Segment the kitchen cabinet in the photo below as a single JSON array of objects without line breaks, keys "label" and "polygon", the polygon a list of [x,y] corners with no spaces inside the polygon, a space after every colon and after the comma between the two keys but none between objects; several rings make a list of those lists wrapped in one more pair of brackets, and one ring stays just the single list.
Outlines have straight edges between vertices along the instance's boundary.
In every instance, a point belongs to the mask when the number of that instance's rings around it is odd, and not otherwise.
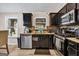
[{"label": "kitchen cabinet", "polygon": [[68,12],[76,8],[76,3],[68,3],[67,6],[67,12]]},{"label": "kitchen cabinet", "polygon": [[39,39],[39,48],[49,48],[48,44],[48,40],[50,40],[46,37],[48,36],[41,36],[40,34]]},{"label": "kitchen cabinet", "polygon": [[21,41],[20,46],[21,44],[20,48],[32,48],[32,36],[30,35],[23,35],[19,36],[22,37],[20,39]]},{"label": "kitchen cabinet", "polygon": [[68,40],[68,45],[67,50],[68,52],[68,56],[79,56],[79,44],[75,42]]},{"label": "kitchen cabinet", "polygon": [[61,16],[60,17],[67,13],[67,5],[66,5],[57,13],[60,13]]},{"label": "kitchen cabinet", "polygon": [[[72,10],[77,8],[78,10],[79,8],[78,4],[79,5],[78,3],[69,3],[65,5],[59,12],[55,14],[51,13],[50,16],[50,21],[51,19],[50,23],[51,21],[51,25],[57,25],[55,26],[60,25],[61,25],[61,19],[62,21],[61,17]],[[79,14],[78,16],[79,12],[79,11],[77,12],[76,10],[76,15],[78,15],[74,17],[77,18],[76,21],[79,22]],[[75,22],[75,24],[76,24],[76,23]],[[77,22],[77,24],[78,24],[78,23]]]},{"label": "kitchen cabinet", "polygon": [[49,48],[54,48],[52,47],[53,45],[52,41],[53,43],[52,39],[53,41],[53,39],[51,35],[33,35],[32,42],[32,47],[35,48],[44,48],[42,49]]},{"label": "kitchen cabinet", "polygon": [[77,3],[77,9],[79,9],[79,3]]},{"label": "kitchen cabinet", "polygon": [[52,19],[54,20],[54,24],[58,26],[61,24],[61,16],[60,18],[61,14],[59,13]]},{"label": "kitchen cabinet", "polygon": [[56,25],[54,26],[59,25],[60,25],[61,21],[60,14],[54,13],[53,12],[50,16],[50,21],[51,25]]},{"label": "kitchen cabinet", "polygon": [[79,24],[79,3],[77,3],[77,24]]},{"label": "kitchen cabinet", "polygon": [[57,25],[61,25],[61,13],[58,13],[57,16]]},{"label": "kitchen cabinet", "polygon": [[33,26],[32,25],[32,13],[23,13],[23,25],[29,27]]},{"label": "kitchen cabinet", "polygon": [[39,48],[39,43],[38,36],[32,36],[32,48]]},{"label": "kitchen cabinet", "polygon": [[57,16],[54,16],[58,13],[50,13],[49,17],[50,15],[50,25],[56,25],[56,22],[55,17]]},{"label": "kitchen cabinet", "polygon": [[[69,3],[65,5],[59,12],[60,13],[64,13],[60,15],[65,17],[62,18],[62,24],[60,25],[73,25],[78,23],[76,23],[77,21],[77,17],[78,19],[77,14],[77,10],[76,10],[77,4],[75,3]],[[63,11],[64,9],[65,11],[66,12]],[[73,11],[74,9],[75,11]],[[72,14],[73,12],[73,16]],[[68,15],[67,16],[67,14],[68,14]],[[66,19],[67,18],[69,19]]]},{"label": "kitchen cabinet", "polygon": [[66,5],[57,13],[51,13],[50,15],[51,19],[50,17],[51,23],[53,25],[60,25],[61,23],[61,16],[65,14],[67,11],[67,6]]},{"label": "kitchen cabinet", "polygon": [[52,24],[54,25],[57,25],[58,20],[57,22],[57,16],[54,16],[52,23],[53,22]]}]

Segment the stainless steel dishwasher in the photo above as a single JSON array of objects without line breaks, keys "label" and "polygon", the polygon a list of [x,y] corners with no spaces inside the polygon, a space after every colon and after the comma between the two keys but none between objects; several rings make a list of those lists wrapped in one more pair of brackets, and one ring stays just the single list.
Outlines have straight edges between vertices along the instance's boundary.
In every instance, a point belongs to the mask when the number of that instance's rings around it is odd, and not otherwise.
[{"label": "stainless steel dishwasher", "polygon": [[21,35],[21,48],[32,48],[32,36],[30,35]]}]

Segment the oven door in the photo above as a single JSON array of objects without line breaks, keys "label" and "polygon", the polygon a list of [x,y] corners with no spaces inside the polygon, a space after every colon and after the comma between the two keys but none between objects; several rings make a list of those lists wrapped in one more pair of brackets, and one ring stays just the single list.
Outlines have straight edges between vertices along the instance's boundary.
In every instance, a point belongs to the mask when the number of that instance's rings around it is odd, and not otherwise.
[{"label": "oven door", "polygon": [[70,46],[69,45],[67,49],[68,51],[68,56],[77,56],[77,50],[73,48]]},{"label": "oven door", "polygon": [[68,48],[67,46],[68,56],[77,56],[77,51],[78,53],[77,48],[77,44],[73,42],[68,42]]}]

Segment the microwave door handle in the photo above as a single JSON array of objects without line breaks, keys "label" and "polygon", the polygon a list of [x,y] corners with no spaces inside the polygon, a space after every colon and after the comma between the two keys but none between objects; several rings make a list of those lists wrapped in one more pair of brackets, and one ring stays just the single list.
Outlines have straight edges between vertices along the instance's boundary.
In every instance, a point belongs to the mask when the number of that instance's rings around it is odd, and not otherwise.
[{"label": "microwave door handle", "polygon": [[69,23],[71,20],[71,14],[69,14]]}]

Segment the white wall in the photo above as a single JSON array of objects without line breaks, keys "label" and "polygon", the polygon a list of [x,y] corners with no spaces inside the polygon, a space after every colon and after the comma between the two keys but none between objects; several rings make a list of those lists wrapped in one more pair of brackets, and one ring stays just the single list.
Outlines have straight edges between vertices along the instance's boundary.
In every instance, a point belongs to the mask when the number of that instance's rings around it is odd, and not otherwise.
[{"label": "white wall", "polygon": [[[18,33],[19,34],[23,32],[23,20],[22,22],[23,18],[22,13],[0,13],[0,29],[6,29],[5,26],[6,28],[5,19],[6,21],[5,17],[17,17],[18,19],[18,30],[19,28]],[[16,43],[17,39],[16,38],[14,39],[9,38],[8,40],[8,44],[17,44],[17,41]],[[19,36],[19,35],[18,34],[18,36]]]},{"label": "white wall", "polygon": [[6,19],[4,18],[8,16],[9,17],[18,17],[18,27],[19,25],[18,29],[20,29],[19,32],[22,32],[23,31],[22,27],[23,29],[23,20],[22,22],[23,18],[22,13],[0,13],[0,29],[6,29],[5,26],[6,26],[5,21]]},{"label": "white wall", "polygon": [[[5,26],[6,26],[5,21],[6,20],[5,17],[17,17],[18,19],[18,30],[19,28],[18,33],[19,34],[24,32],[23,29],[24,31],[23,21],[23,17],[22,13],[0,13],[0,29],[6,29]],[[32,23],[34,27],[35,25],[35,18],[38,17],[46,17],[46,22],[47,20],[46,25],[47,27],[49,24],[49,16],[47,12],[34,12],[32,13],[33,15]],[[16,43],[17,39],[9,39],[8,42],[10,44],[17,44],[17,41]],[[18,36],[19,36],[20,35],[18,35]]]}]

